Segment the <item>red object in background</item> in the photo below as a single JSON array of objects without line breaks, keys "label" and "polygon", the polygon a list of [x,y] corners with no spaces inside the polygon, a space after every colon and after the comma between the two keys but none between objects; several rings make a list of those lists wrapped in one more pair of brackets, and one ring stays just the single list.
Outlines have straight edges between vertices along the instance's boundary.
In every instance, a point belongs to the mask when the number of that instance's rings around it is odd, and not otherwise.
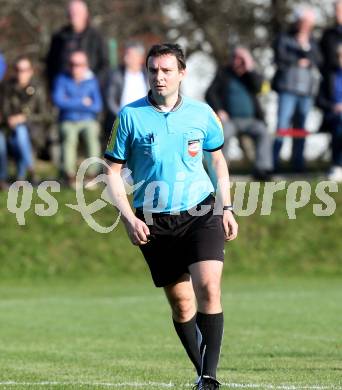
[{"label": "red object in background", "polygon": [[290,128],[286,129],[278,129],[275,136],[282,137],[302,138],[308,137],[307,136],[312,134],[312,133],[304,129],[294,128]]}]

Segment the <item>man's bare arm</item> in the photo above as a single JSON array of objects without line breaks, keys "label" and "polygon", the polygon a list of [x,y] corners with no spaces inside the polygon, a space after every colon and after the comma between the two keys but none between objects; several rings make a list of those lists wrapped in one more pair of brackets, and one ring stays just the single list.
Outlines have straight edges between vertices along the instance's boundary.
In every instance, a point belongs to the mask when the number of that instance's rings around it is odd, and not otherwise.
[{"label": "man's bare arm", "polygon": [[[222,209],[224,205],[231,205],[230,186],[230,182],[228,169],[227,164],[221,150],[213,152],[204,152],[204,156],[206,161],[210,178],[216,191],[216,206]],[[238,225],[235,220],[233,213],[226,209],[223,213],[223,222],[225,233],[225,237],[227,241],[235,239],[237,237],[238,229]]]},{"label": "man's bare arm", "polygon": [[129,237],[131,241],[134,245],[142,245],[148,243],[149,228],[143,221],[136,217],[129,202],[126,192],[125,187],[123,180],[121,176],[121,171],[124,164],[114,163],[110,163],[110,168],[108,172],[109,180],[109,194],[112,200],[114,205],[118,208],[122,215],[122,219],[127,231]]}]

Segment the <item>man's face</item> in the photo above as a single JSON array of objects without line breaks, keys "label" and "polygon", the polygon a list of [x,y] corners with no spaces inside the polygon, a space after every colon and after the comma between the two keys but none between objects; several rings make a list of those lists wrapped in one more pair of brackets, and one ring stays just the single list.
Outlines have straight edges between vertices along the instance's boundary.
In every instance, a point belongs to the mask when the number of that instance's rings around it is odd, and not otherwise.
[{"label": "man's face", "polygon": [[315,23],[315,15],[313,11],[311,10],[306,10],[301,17],[298,22],[298,29],[303,32],[309,33],[313,30]]},{"label": "man's face", "polygon": [[342,25],[342,1],[338,1],[336,4],[335,8],[335,12],[336,20],[337,24]]},{"label": "man's face", "polygon": [[147,66],[148,75],[150,86],[154,94],[166,97],[170,96],[178,92],[181,82],[185,74],[185,70],[179,69],[177,60],[175,56],[170,54],[154,57],[149,57]]},{"label": "man's face", "polygon": [[76,33],[80,33],[84,31],[86,28],[88,21],[88,10],[86,4],[81,1],[77,0],[73,1],[69,4],[68,13],[70,23],[73,29]]},{"label": "man's face", "polygon": [[26,59],[23,59],[18,62],[17,63],[15,68],[16,72],[16,76],[19,84],[24,86],[27,85],[30,81],[33,75],[33,70],[32,65],[30,61]]},{"label": "man's face", "polygon": [[72,77],[77,81],[82,80],[84,79],[88,70],[88,65],[87,58],[85,54],[81,52],[77,52],[73,54],[72,54],[70,58],[70,64],[69,62]]},{"label": "man's face", "polygon": [[239,68],[244,65],[245,61],[244,60],[243,54],[240,49],[236,49],[233,55],[233,68]]},{"label": "man's face", "polygon": [[144,60],[144,56],[141,51],[133,47],[125,49],[124,59],[124,63],[126,67],[127,68],[134,71],[139,70],[142,68]]}]

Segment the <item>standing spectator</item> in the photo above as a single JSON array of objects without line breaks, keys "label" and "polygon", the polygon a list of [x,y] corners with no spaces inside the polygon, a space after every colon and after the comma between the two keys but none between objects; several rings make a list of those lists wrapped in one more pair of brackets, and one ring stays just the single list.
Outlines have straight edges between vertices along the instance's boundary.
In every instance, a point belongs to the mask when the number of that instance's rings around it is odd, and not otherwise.
[{"label": "standing spectator", "polygon": [[330,131],[332,135],[331,148],[332,146],[332,165],[328,176],[329,180],[333,180],[338,182],[342,182],[342,43],[337,48],[336,58],[338,59],[333,62],[338,64],[335,69],[327,73],[322,82],[318,99],[318,106],[324,111],[324,117],[322,127]]},{"label": "standing spectator", "polygon": [[[62,171],[68,182],[72,188],[75,184],[76,160],[78,140],[79,134],[83,135],[88,157],[100,157],[99,124],[97,120],[97,115],[102,109],[102,102],[99,85],[97,79],[89,68],[86,52],[80,51],[76,51],[70,55],[70,73],[64,73],[57,76],[53,90],[52,100],[59,110],[59,115],[62,155]],[[98,171],[97,165],[93,164],[89,169],[89,174],[92,176],[96,175]]]},{"label": "standing spectator", "polygon": [[320,44],[321,49],[323,57],[323,61],[322,72],[323,76],[326,72],[337,70],[335,69],[339,67],[339,62],[337,56],[336,57],[337,48],[342,42],[342,0],[335,1],[335,25],[329,28],[324,31]]},{"label": "standing spectator", "polygon": [[126,44],[123,59],[123,64],[113,71],[110,75],[107,87],[106,96],[106,104],[108,108],[107,128],[111,127],[121,108],[126,105],[146,95],[148,91],[148,83],[144,63],[145,50],[143,45],[138,42],[130,42]]},{"label": "standing spectator", "polygon": [[[298,9],[295,15],[296,19],[295,25],[289,32],[281,34],[276,40],[274,45],[275,61],[277,68],[273,82],[273,87],[278,93],[278,109],[277,130],[292,128],[304,129],[306,120],[313,103],[313,99],[317,92],[319,84],[319,74],[317,68],[320,64],[320,53],[316,42],[312,35],[312,31],[315,23],[315,14],[313,9],[307,7]],[[296,172],[301,172],[304,168],[304,138],[298,138],[293,140],[292,154],[292,161],[293,167]],[[279,158],[283,140],[280,136],[275,141],[273,151],[275,169],[279,169]]]},{"label": "standing spectator", "polygon": [[101,82],[104,81],[109,66],[108,55],[106,44],[100,33],[91,26],[89,22],[89,13],[88,8],[85,2],[81,0],[71,0],[68,6],[68,13],[69,23],[53,36],[46,60],[47,70],[47,74],[50,88],[52,87],[54,79],[59,73],[64,73],[68,71],[68,60],[71,53],[77,50],[82,50],[87,54],[89,66]]},{"label": "standing spectator", "polygon": [[35,137],[36,130],[46,119],[46,97],[44,92],[44,88],[34,77],[34,71],[32,61],[25,55],[18,58],[15,62],[15,77],[4,84],[2,107],[5,125],[9,130],[9,144],[14,156],[17,167],[17,180],[24,180],[28,172],[32,179],[34,176],[34,164],[31,137]]},{"label": "standing spectator", "polygon": [[233,53],[231,65],[219,69],[212,83],[206,93],[206,99],[209,104],[218,115],[224,127],[225,146],[223,152],[227,161],[229,160],[228,151],[228,144],[232,136],[239,134],[247,134],[254,140],[256,153],[254,176],[257,180],[269,180],[270,176],[269,173],[272,169],[271,147],[271,143],[267,128],[264,122],[263,113],[258,101],[257,96],[261,89],[263,80],[262,76],[256,72],[253,58],[248,50],[242,47],[237,47]]}]

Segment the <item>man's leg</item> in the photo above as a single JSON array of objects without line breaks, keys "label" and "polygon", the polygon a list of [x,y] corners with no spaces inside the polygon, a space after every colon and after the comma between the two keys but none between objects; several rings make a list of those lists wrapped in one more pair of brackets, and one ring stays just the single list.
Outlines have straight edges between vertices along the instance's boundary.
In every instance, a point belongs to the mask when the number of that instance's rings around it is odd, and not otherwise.
[{"label": "man's leg", "polygon": [[335,166],[342,167],[342,118],[340,115],[336,121],[336,125],[332,133],[332,139],[331,143],[332,145],[332,165]]},{"label": "man's leg", "polygon": [[[98,122],[94,120],[90,120],[82,122],[82,134],[84,141],[86,147],[87,157],[100,157],[100,141],[99,136],[100,130]],[[99,173],[100,165],[97,163],[90,166],[88,171],[91,176],[94,176]]]},{"label": "man's leg", "polygon": [[229,161],[229,145],[231,138],[237,134],[237,129],[235,124],[233,120],[229,120],[223,123],[224,141],[224,145],[222,151],[226,161]]},{"label": "man's leg", "polygon": [[17,162],[17,180],[24,180],[27,174],[27,170],[30,170],[31,174],[33,173],[33,158],[32,151],[31,142],[28,129],[25,124],[19,124],[15,129],[15,134],[14,136],[16,148],[17,154],[16,152],[17,159],[16,164]]},{"label": "man's leg", "polygon": [[176,283],[163,287],[171,307],[174,326],[179,337],[190,359],[194,365],[199,376],[201,373],[201,357],[199,347],[199,339],[200,335],[196,326],[196,305],[195,296],[191,280],[189,274],[184,274]]},{"label": "man's leg", "polygon": [[224,322],[221,301],[221,278],[223,266],[223,262],[211,260],[191,264],[189,267],[198,307],[197,318],[197,324],[203,338],[201,349],[202,355],[202,375],[216,378],[216,372],[219,359],[223,333],[223,326]]},{"label": "man's leg", "polygon": [[271,171],[273,168],[273,163],[271,153],[271,139],[266,126],[262,120],[252,119],[245,132],[251,136],[255,144],[255,169],[260,172],[267,171]]},{"label": "man's leg", "polygon": [[2,131],[0,129],[0,190],[3,188],[1,187],[5,188],[5,184],[7,180],[7,151],[6,138]]},{"label": "man's leg", "polygon": [[78,137],[79,131],[78,124],[69,121],[65,121],[60,124],[61,145],[62,169],[63,173],[71,183],[72,180],[74,180],[76,164],[77,149],[78,141]]},{"label": "man's leg", "polygon": [[[294,118],[294,128],[305,129],[305,125],[307,117],[309,113],[313,103],[313,99],[308,96],[302,96],[298,97],[298,101],[297,108]],[[303,170],[305,165],[304,158],[304,154],[305,138],[294,138],[292,145],[292,162],[294,170],[299,172]]]},{"label": "man's leg", "polygon": [[[278,110],[277,129],[288,129],[291,125],[296,106],[297,100],[297,95],[285,92],[281,92],[278,96]],[[279,167],[280,153],[283,142],[283,138],[277,137],[274,142],[273,147],[273,161],[274,169],[278,171]]]}]

